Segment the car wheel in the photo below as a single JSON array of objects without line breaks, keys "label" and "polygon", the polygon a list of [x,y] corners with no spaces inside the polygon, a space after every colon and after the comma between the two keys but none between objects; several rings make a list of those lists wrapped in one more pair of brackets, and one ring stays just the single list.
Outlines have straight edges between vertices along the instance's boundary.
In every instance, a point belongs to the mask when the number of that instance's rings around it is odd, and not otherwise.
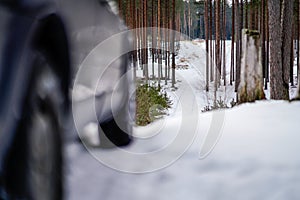
[{"label": "car wheel", "polygon": [[109,148],[120,147],[129,145],[132,141],[131,131],[132,133],[131,127],[126,116],[124,116],[124,112],[121,111],[117,116],[113,116],[116,117],[99,124],[98,128],[100,141],[100,147],[103,148]]},{"label": "car wheel", "polygon": [[99,130],[100,142],[100,147],[103,148],[111,148],[115,147],[126,146],[130,144],[131,140],[130,136],[122,130],[119,128],[114,119],[112,119],[108,121],[99,125],[98,130]]},{"label": "car wheel", "polygon": [[62,101],[62,91],[59,85],[59,79],[53,71],[51,65],[43,55],[38,54],[34,63],[34,75],[29,90],[28,106],[25,113],[25,129],[27,142],[26,159],[26,171],[25,175],[29,199],[37,200],[44,199],[42,200],[62,199],[62,148],[61,133],[58,121],[59,119],[60,105]]}]

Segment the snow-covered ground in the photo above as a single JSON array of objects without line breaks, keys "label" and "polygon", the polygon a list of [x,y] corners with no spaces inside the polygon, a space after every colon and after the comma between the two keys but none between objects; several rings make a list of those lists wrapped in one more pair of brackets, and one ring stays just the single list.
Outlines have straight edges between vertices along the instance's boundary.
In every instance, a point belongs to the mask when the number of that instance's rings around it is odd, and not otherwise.
[{"label": "snow-covered ground", "polygon": [[[178,65],[186,64],[189,66],[189,70],[178,70],[177,73],[185,77],[192,87],[196,95],[197,101],[200,108],[202,109],[206,106],[210,106],[213,105],[214,99],[214,82],[210,82],[209,87],[209,92],[204,92],[205,88],[206,72],[205,65],[206,67],[206,58],[205,43],[203,40],[199,42],[193,41],[194,42],[186,41],[181,42],[181,47],[179,51],[177,62]],[[230,86],[229,81],[230,73],[229,68],[230,70],[230,55],[231,57],[230,51],[231,44],[228,40],[226,43],[226,69],[227,85],[226,87],[222,86],[217,90],[216,96],[218,100],[220,99],[229,105],[232,100],[236,98],[234,91],[234,86]],[[184,63],[180,61],[185,60]]]},{"label": "snow-covered ground", "polygon": [[[241,199],[269,199],[276,200],[287,199],[292,200],[300,199],[300,157],[298,153],[300,149],[300,102],[264,101],[244,105],[221,111],[201,113],[201,109],[213,100],[212,92],[208,93],[204,91],[205,82],[203,70],[205,66],[204,48],[202,43],[183,42],[177,60],[178,65],[181,58],[185,58],[184,64],[188,64],[188,69],[177,69],[177,90],[173,90],[169,85],[164,87],[173,101],[174,105],[167,116],[145,127],[135,127],[134,134],[136,140],[130,147],[109,150],[89,149],[89,153],[96,159],[94,159],[79,147],[71,144],[67,149],[70,162],[70,171],[68,177],[68,199],[95,199],[168,200],[179,200],[186,199],[190,200]],[[235,96],[233,88],[224,88],[219,94],[226,102],[230,102]]]},{"label": "snow-covered ground", "polygon": [[[192,80],[189,82],[197,84],[196,89],[199,94],[198,99],[201,95],[202,99],[199,98],[200,106],[207,105],[207,103],[212,104],[214,98],[213,94],[214,88],[214,82],[210,82],[210,93],[203,93],[200,89],[204,90],[205,86],[205,65],[206,61],[205,54],[206,56],[205,47],[205,43],[204,39],[199,41],[195,41],[191,42],[189,41],[185,41],[181,42],[181,46],[177,60],[177,64],[188,64],[192,69],[185,72],[187,77],[192,77],[196,70],[201,77],[201,81],[197,80]],[[230,86],[229,82],[230,78],[231,54],[231,41],[226,41],[225,45],[226,47],[226,62],[225,60],[226,66],[226,87],[222,86],[217,90],[217,100],[221,97],[224,102],[228,104],[233,100],[236,96],[234,92],[234,86]],[[297,88],[297,86],[290,87],[290,98],[292,99],[297,96]],[[295,64],[294,69],[294,79],[295,85],[297,81],[296,78],[297,68],[296,61],[296,57],[294,63]],[[270,94],[269,90],[269,86],[268,89],[264,91],[267,99],[270,99]],[[206,102],[203,102],[203,98],[206,99]],[[183,58],[184,62],[179,61]],[[222,80],[221,85],[225,82]]]}]

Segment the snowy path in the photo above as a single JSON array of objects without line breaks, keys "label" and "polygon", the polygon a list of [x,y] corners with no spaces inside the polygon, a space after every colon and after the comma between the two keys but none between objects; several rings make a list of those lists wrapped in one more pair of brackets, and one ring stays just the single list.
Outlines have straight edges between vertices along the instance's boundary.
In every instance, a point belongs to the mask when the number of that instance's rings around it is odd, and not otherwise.
[{"label": "snowy path", "polygon": [[[300,103],[289,104],[281,102],[263,103],[247,105],[226,112],[226,122],[223,129],[222,137],[211,154],[203,160],[198,160],[202,135],[198,138],[189,150],[176,162],[172,165],[156,172],[137,175],[119,172],[104,166],[89,155],[84,149],[77,146],[71,146],[73,154],[70,158],[71,171],[68,177],[70,189],[69,199],[131,199],[135,200],[144,199],[148,200],[156,199],[160,200],[173,199],[177,200],[186,199],[192,200],[203,199],[296,199],[300,199],[300,159],[298,155],[300,145],[299,126],[299,117]],[[203,114],[200,118],[199,134],[206,133],[210,122],[211,114]]]},{"label": "snowy path", "polygon": [[[201,148],[212,123],[212,118],[217,113],[201,113],[200,110],[205,102],[199,76],[195,67],[200,66],[196,63],[191,62],[194,66],[187,70],[178,70],[179,88],[173,93],[172,98],[180,101],[168,116],[147,127],[135,129],[136,142],[131,146],[122,150],[131,154],[120,154],[119,150],[115,149],[103,151],[95,149],[91,151],[92,155],[78,144],[71,143],[66,147],[68,163],[67,186],[68,200],[96,199],[113,200],[117,199],[144,200],[180,200],[184,199],[193,200],[202,200],[266,199],[279,200],[284,199],[295,200],[300,199],[300,158],[299,154],[300,148],[300,125],[299,121],[300,115],[300,102],[291,103],[283,102],[260,102],[253,104],[247,104],[225,111],[225,119],[220,139],[211,153],[205,159],[199,159]],[[131,171],[140,172],[158,169],[156,172],[135,174],[121,172],[107,167],[93,157],[97,156],[102,158],[111,165],[124,171]],[[184,152],[190,143],[193,144]],[[104,159],[102,155],[108,155]],[[183,153],[182,157],[176,158]]]},{"label": "snowy path", "polygon": [[[206,82],[206,61],[205,42],[195,42],[185,41],[181,43],[181,48],[179,52],[179,58],[176,62],[181,65],[186,63],[189,67],[189,70],[178,70],[176,73],[186,77],[189,83],[193,89],[196,95],[198,105],[202,110],[205,106],[212,105],[215,99],[214,94],[214,82],[209,82],[209,92],[205,92]],[[217,100],[221,99],[223,101],[228,105],[230,105],[230,103],[235,97],[234,87],[229,85],[230,69],[230,43],[226,43],[226,69],[227,85],[226,87],[222,86],[217,90]]]}]

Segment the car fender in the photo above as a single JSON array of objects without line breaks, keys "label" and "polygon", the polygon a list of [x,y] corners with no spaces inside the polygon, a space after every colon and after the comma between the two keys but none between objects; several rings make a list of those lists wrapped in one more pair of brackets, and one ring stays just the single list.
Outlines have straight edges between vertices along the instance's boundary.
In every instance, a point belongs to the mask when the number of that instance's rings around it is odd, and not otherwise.
[{"label": "car fender", "polygon": [[[56,16],[51,9],[47,10],[52,12],[45,12],[45,7],[39,5],[40,11],[38,8],[34,8],[30,16],[25,15],[29,9],[20,11],[18,10],[13,10],[8,7],[4,7],[0,6],[1,11],[1,23],[5,31],[5,41],[0,44],[0,53],[1,57],[0,70],[0,128],[0,139],[1,143],[0,148],[0,176],[3,169],[3,161],[14,137],[16,128],[21,117],[24,105],[24,101],[26,97],[32,70],[32,65],[34,58],[34,52],[35,48],[42,48],[42,47],[37,39],[49,16]],[[58,67],[64,67],[64,70],[58,69],[54,69],[54,71],[60,72],[62,76],[65,75],[64,83],[62,83],[64,90],[68,91],[69,73],[70,69],[68,52],[66,51],[63,56],[66,56],[67,60],[61,65]],[[35,16],[31,15],[35,12]],[[55,20],[59,20],[58,16]],[[68,44],[66,40],[64,44]]]}]

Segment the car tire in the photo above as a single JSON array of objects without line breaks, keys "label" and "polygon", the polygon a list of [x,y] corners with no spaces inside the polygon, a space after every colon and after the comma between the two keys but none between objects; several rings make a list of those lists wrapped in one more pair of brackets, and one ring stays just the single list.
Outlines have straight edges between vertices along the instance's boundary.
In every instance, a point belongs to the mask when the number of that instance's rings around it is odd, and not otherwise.
[{"label": "car tire", "polygon": [[62,169],[61,142],[59,138],[59,131],[56,124],[54,116],[50,112],[38,110],[34,110],[30,115],[30,119],[28,124],[27,135],[28,148],[27,152],[26,179],[28,190],[28,194],[29,198],[34,200],[43,199],[48,200],[57,199],[61,199],[62,187]]},{"label": "car tire", "polygon": [[61,85],[61,81],[54,71],[51,63],[46,56],[40,53],[35,53],[34,56],[31,76],[27,90],[24,106],[16,134],[6,159],[5,172],[5,180],[9,180],[5,184],[9,199],[54,200],[58,200],[63,198],[63,169],[62,146],[62,133],[59,122],[62,120],[62,114],[64,98]]},{"label": "car tire", "polygon": [[121,112],[118,116],[109,120],[100,124],[99,123],[98,129],[100,141],[100,147],[103,148],[111,148],[118,147],[127,146],[132,143],[132,139],[131,132],[132,132],[131,128],[128,124],[128,120],[125,119],[128,119],[122,115],[125,114]]},{"label": "car tire", "polygon": [[5,170],[5,186],[8,199],[55,200],[63,199],[63,177],[62,140],[62,132],[59,123],[59,118],[63,117],[59,113],[64,102],[63,91],[60,86],[60,80],[53,70],[54,68],[44,55],[40,53],[35,53],[34,55],[32,71],[21,116],[14,139],[6,158],[4,170]]},{"label": "car tire", "polygon": [[63,185],[62,172],[63,168],[62,155],[62,132],[59,124],[62,103],[63,101],[63,93],[60,85],[60,80],[54,72],[51,64],[43,54],[37,53],[34,63],[34,71],[29,90],[28,101],[27,108],[25,112],[26,118],[23,120],[26,122],[25,129],[27,142],[26,159],[26,173],[25,173],[27,188],[29,199],[36,200],[44,199],[45,200],[62,199],[63,189]]}]

